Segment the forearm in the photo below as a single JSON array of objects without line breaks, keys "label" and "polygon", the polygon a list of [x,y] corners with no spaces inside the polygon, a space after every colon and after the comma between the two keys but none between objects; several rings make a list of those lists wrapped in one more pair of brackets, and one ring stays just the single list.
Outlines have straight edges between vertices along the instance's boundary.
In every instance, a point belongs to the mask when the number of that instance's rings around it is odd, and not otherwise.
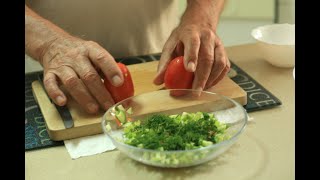
[{"label": "forearm", "polygon": [[216,31],[220,15],[223,9],[225,0],[188,0],[187,2],[187,6],[186,10],[181,19],[181,23],[203,23],[204,26],[208,26],[214,31]]},{"label": "forearm", "polygon": [[25,50],[27,54],[42,64],[42,58],[43,54],[48,46],[49,48],[50,44],[56,40],[61,37],[67,37],[70,35],[49,21],[43,18],[36,14],[36,13],[26,6],[25,7]]}]

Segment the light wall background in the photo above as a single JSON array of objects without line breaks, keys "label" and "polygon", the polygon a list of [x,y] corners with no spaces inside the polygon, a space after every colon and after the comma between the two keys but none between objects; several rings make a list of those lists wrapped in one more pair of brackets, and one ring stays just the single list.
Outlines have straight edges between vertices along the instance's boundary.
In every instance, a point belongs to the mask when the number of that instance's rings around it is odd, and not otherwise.
[{"label": "light wall background", "polygon": [[[256,42],[251,36],[251,30],[256,27],[268,24],[279,23],[288,23],[293,24],[295,23],[294,8],[294,4],[295,0],[226,0],[225,7],[220,19],[218,28],[217,33],[224,43],[225,46],[230,46]],[[186,0],[180,0],[181,7],[180,11],[182,14],[185,9],[186,5]]]},{"label": "light wall background", "polygon": [[[294,4],[295,0],[226,0],[225,8],[221,16],[217,32],[219,36],[222,40],[225,46],[230,46],[256,42],[250,35],[252,29],[259,26],[269,24],[275,23],[275,19],[279,19],[277,23],[288,23],[293,24],[295,23],[294,8]],[[29,57],[25,54],[25,73],[29,72],[42,70],[40,64],[34,61]],[[180,0],[180,13],[182,14],[185,9],[186,5],[186,0]]]}]

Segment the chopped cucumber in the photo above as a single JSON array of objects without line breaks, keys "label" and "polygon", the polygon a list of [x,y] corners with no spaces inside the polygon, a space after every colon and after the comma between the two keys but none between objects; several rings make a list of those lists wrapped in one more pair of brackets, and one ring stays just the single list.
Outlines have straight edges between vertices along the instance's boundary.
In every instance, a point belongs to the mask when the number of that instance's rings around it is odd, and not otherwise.
[{"label": "chopped cucumber", "polygon": [[116,110],[121,111],[119,110],[125,111],[125,109],[121,104],[117,106],[116,109]]},{"label": "chopped cucumber", "polygon": [[118,112],[117,110],[115,115],[118,120],[123,124],[126,123],[126,112],[122,110],[118,110]]},{"label": "chopped cucumber", "polygon": [[131,106],[126,112],[131,115],[133,112]]}]

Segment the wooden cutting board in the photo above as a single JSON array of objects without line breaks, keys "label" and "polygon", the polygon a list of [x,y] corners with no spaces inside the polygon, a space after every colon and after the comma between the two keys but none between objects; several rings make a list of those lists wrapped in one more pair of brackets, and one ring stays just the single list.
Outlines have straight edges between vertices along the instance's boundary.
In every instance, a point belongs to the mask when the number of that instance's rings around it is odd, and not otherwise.
[{"label": "wooden cutting board", "polygon": [[[46,123],[48,133],[51,139],[56,141],[69,139],[102,133],[101,121],[104,112],[102,111],[95,115],[90,115],[83,111],[80,107],[72,98],[68,97],[68,107],[74,120],[74,127],[72,128],[66,129],[58,112],[54,105],[50,101],[44,90],[41,85],[38,81],[34,81],[32,84],[33,93],[35,98],[38,103]],[[152,83],[154,76],[155,78],[158,61],[152,61],[154,62],[140,63],[142,64],[129,65],[128,68],[131,73],[134,82],[135,88],[135,95],[139,94],[158,90],[163,89],[163,86],[157,86]],[[231,98],[244,106],[247,102],[247,95],[245,91],[233,81],[227,76],[215,86],[207,90],[208,91],[214,92]]]}]

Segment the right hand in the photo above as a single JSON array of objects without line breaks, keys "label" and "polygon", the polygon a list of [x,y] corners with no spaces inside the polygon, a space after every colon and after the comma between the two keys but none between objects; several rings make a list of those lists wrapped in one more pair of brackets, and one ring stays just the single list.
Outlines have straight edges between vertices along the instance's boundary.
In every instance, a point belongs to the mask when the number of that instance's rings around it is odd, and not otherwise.
[{"label": "right hand", "polygon": [[89,113],[95,113],[99,111],[99,106],[106,110],[107,109],[114,104],[114,101],[104,85],[102,80],[105,76],[115,87],[121,86],[123,82],[123,76],[114,59],[108,52],[96,43],[91,41],[87,41],[74,37],[67,37],[63,38],[59,38],[54,41],[44,49],[40,62],[44,69],[44,86],[50,97],[57,105],[62,106],[67,103],[67,98],[63,91],[60,89],[60,85],[63,85],[70,95]]}]

